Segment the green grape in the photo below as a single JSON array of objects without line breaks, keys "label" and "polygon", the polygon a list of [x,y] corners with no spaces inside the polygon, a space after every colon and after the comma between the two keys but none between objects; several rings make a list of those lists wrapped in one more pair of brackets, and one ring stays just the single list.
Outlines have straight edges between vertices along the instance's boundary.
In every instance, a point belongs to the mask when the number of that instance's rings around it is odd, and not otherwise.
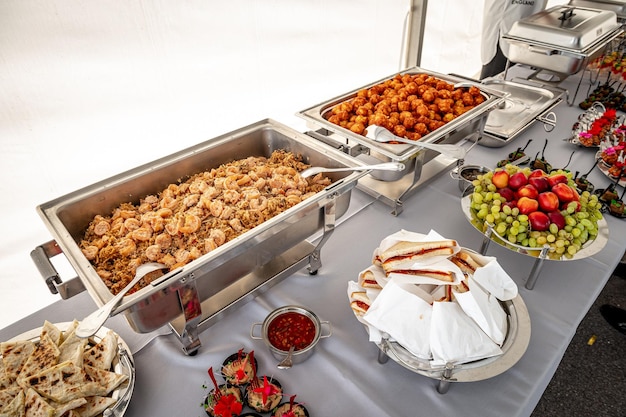
[{"label": "green grape", "polygon": [[556,237],[554,235],[550,234],[549,233],[546,237],[547,242],[553,243],[554,241],[555,243]]},{"label": "green grape", "polygon": [[542,246],[546,244],[547,243],[547,239],[546,236],[540,235],[542,236],[537,237],[536,240],[538,246]]},{"label": "green grape", "polygon": [[574,255],[577,253],[578,249],[574,245],[570,245],[569,247],[568,245],[567,252],[568,254],[573,256]]},{"label": "green grape", "polygon": [[506,223],[498,223],[498,225],[496,227],[496,231],[499,235],[503,235],[506,233],[507,227]]},{"label": "green grape", "polygon": [[506,204],[503,208],[502,206],[502,212],[506,214],[506,215],[510,215],[512,212],[511,207],[507,205]]},{"label": "green grape", "polygon": [[486,193],[483,198],[483,201],[488,202],[492,201],[493,199],[493,192],[490,191]]},{"label": "green grape", "polygon": [[569,216],[565,216],[566,225],[573,226],[574,226],[577,224],[577,220],[573,217],[568,215]]},{"label": "green grape", "polygon": [[491,206],[491,212],[495,215],[499,213],[500,211],[500,206],[498,205],[495,205]]},{"label": "green grape", "polygon": [[514,216],[510,215],[508,216],[507,216],[505,220],[507,222],[505,223],[511,224],[513,221],[513,217]]},{"label": "green grape", "polygon": [[559,231],[558,227],[555,223],[551,223],[549,227],[550,233],[552,233],[554,235],[558,233]]},{"label": "green grape", "polygon": [[477,215],[479,219],[483,219],[485,218],[487,214],[487,210],[482,208],[478,211]]},{"label": "green grape", "polygon": [[511,214],[515,217],[517,217],[519,214],[519,208],[515,207],[514,207],[510,210],[512,211]]},{"label": "green grape", "polygon": [[507,237],[508,241],[511,243],[516,243],[517,240],[515,235],[509,234]]},{"label": "green grape", "polygon": [[513,226],[511,227],[510,227],[508,232],[509,234],[509,236],[517,236],[519,232],[518,228]]},{"label": "green grape", "polygon": [[563,239],[559,239],[555,241],[555,244],[557,248],[563,248],[565,245],[565,241]]},{"label": "green grape", "polygon": [[477,204],[481,204],[483,201],[483,195],[477,192],[476,191],[473,195],[473,201]]},{"label": "green grape", "polygon": [[488,190],[492,192],[494,192],[498,189],[497,188],[494,184],[490,183],[487,187]]},{"label": "green grape", "polygon": [[537,247],[537,243],[536,238],[532,237],[531,236],[528,240],[528,246],[531,247]]},{"label": "green grape", "polygon": [[490,213],[485,216],[486,223],[487,221],[490,224],[494,224],[495,220],[494,215]]}]

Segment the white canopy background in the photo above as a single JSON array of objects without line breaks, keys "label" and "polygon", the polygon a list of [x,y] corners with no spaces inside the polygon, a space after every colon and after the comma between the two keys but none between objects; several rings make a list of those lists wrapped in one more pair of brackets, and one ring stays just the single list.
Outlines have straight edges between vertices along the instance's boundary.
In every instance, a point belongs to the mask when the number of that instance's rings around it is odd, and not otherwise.
[{"label": "white canopy background", "polygon": [[[50,293],[29,256],[30,250],[52,238],[35,211],[36,206],[90,184],[207,139],[269,117],[302,131],[307,127],[294,113],[400,70],[403,24],[411,2],[404,0],[302,0],[242,1],[117,0],[98,2],[83,0],[2,0],[0,8],[0,329],[60,298]],[[442,0],[429,2],[421,67],[438,72],[473,76],[480,71],[480,34],[483,6],[478,2]],[[60,270],[68,279],[72,271]]]}]

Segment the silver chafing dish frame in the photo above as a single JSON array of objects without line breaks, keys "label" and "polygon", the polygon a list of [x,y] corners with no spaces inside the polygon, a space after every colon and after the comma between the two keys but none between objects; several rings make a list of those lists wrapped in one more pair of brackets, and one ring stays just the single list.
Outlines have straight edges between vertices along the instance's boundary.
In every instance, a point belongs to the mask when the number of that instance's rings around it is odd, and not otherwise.
[{"label": "silver chafing dish frame", "polygon": [[[336,220],[348,210],[352,189],[367,171],[328,174],[333,183],[313,196],[186,265],[171,271],[135,293],[125,297],[111,315],[122,313],[136,332],[146,333],[168,324],[180,339],[184,352],[189,355],[196,353],[200,346],[198,334],[235,306],[240,305],[306,266],[313,276],[321,266],[321,249],[333,232]],[[169,184],[233,160],[253,156],[268,156],[273,150],[282,149],[302,155],[306,163],[319,166],[336,167],[359,166],[359,161],[273,120],[266,119],[183,150],[83,188],[38,206],[36,210],[55,239],[34,248],[31,257],[52,293],[67,299],[86,289],[99,307],[114,297],[77,245],[92,218],[97,214],[105,215],[124,202],[138,202],[140,198],[159,192]],[[50,258],[59,254],[64,254],[78,276],[63,282]]]},{"label": "silver chafing dish frame", "polygon": [[[392,207],[392,214],[396,216],[402,213],[404,201],[421,187],[441,173],[463,162],[420,147],[418,142],[458,144],[463,141],[478,141],[482,136],[488,113],[503,103],[505,95],[478,82],[472,82],[463,77],[435,72],[416,66],[393,74],[298,112],[298,116],[306,120],[307,126],[313,130],[307,134],[325,143],[368,163],[393,161],[403,163],[408,167],[405,171],[392,176],[386,175],[382,177],[371,174],[360,179],[357,187],[371,196]],[[460,86],[467,87],[474,86],[480,89],[485,98],[484,102],[422,138],[414,145],[379,143],[328,121],[324,116],[336,105],[355,97],[358,91],[369,88],[399,75],[424,73]]]},{"label": "silver chafing dish frame", "polygon": [[[577,6],[559,5],[520,20],[514,24],[508,33],[501,36],[509,45],[507,63],[504,73],[505,80],[511,62],[526,65],[538,69],[526,79],[558,85],[567,77],[580,73],[587,65],[601,54],[610,43],[624,32],[622,25],[618,23],[616,13],[612,11]],[[571,29],[571,37],[567,39],[560,28],[544,26],[547,41],[532,38],[540,33],[541,25],[533,22],[561,12],[564,23],[572,18],[577,10],[594,14],[596,15]],[[584,71],[582,71],[573,96],[566,89],[566,101],[570,107],[574,104],[584,76]],[[539,77],[541,73],[546,73],[549,78]],[[596,32],[591,35],[591,42],[587,37],[589,32]],[[604,25],[597,23],[603,19],[607,20]]]}]

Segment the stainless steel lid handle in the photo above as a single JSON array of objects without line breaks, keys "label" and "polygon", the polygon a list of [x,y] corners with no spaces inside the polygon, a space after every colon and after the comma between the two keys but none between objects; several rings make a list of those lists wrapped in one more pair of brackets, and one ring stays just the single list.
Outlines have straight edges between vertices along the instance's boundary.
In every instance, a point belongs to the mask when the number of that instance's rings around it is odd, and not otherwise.
[{"label": "stainless steel lid handle", "polygon": [[77,276],[64,282],[58,273],[51,261],[52,257],[62,254],[61,248],[57,245],[56,241],[52,240],[36,247],[30,254],[31,258],[47,285],[49,290],[53,294],[59,294],[62,299],[67,299],[72,297],[85,290],[85,287]]}]

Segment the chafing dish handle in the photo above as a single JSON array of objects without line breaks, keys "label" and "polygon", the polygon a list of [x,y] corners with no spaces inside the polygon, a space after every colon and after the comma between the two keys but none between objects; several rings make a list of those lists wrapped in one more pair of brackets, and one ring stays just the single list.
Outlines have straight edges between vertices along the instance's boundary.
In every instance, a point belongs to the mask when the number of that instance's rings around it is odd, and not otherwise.
[{"label": "chafing dish handle", "polygon": [[62,253],[61,247],[53,240],[36,247],[30,254],[31,258],[39,272],[44,279],[49,289],[52,294],[60,294],[62,299],[68,299],[85,290],[84,286],[77,276],[65,282],[63,282],[55,267],[50,260],[53,257]]}]

